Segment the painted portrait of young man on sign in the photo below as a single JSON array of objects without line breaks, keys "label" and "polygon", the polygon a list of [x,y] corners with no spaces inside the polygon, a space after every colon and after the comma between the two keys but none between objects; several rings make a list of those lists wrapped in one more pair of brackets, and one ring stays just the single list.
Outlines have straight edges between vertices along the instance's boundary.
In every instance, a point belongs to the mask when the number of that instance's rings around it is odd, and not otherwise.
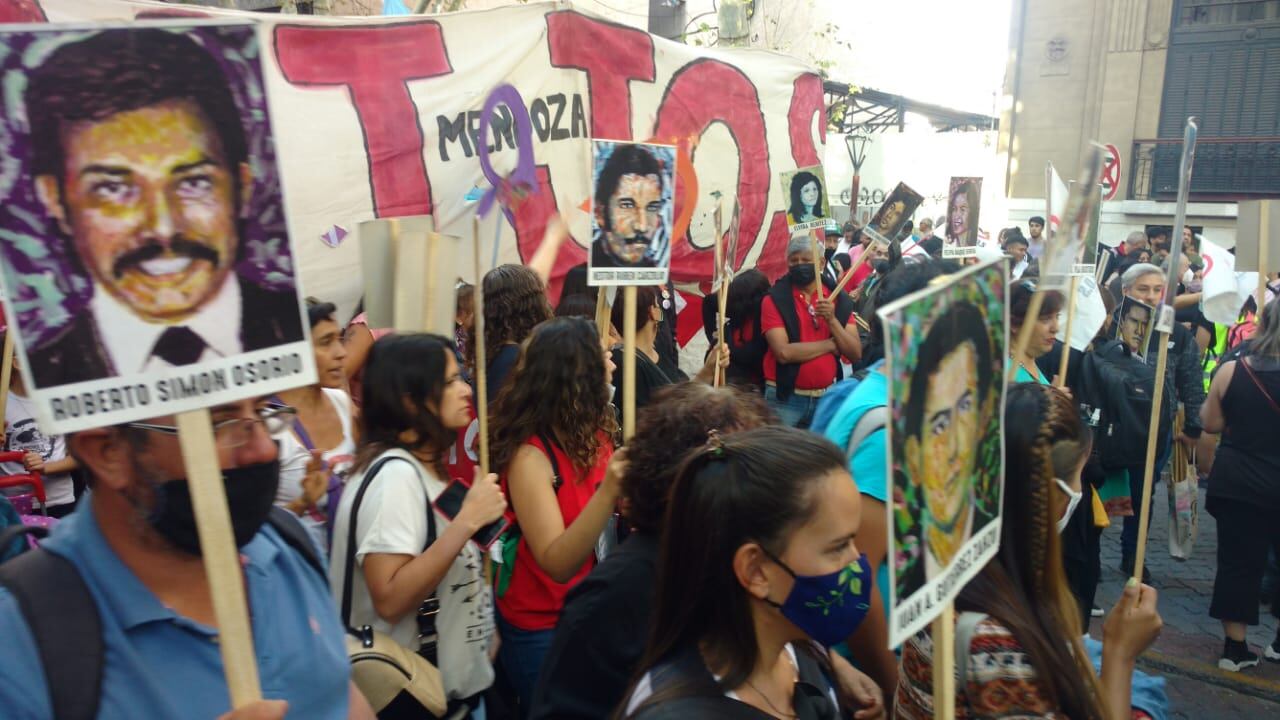
[{"label": "painted portrait of young man on sign", "polygon": [[905,184],[900,182],[889,195],[873,217],[863,233],[869,232],[872,239],[887,245],[905,234],[906,223],[923,202],[923,196]]},{"label": "painted portrait of young man on sign", "polygon": [[886,332],[886,371],[890,380],[890,449],[894,499],[891,509],[892,557],[896,558],[891,584],[895,617],[891,633],[908,635],[921,627],[921,607],[937,607],[956,592],[997,548],[1003,469],[1001,422],[1006,351],[1005,280],[1000,261],[971,268],[940,284],[878,311]]},{"label": "painted portrait of young man on sign", "polygon": [[669,267],[674,187],[675,150],[672,146],[595,140],[593,146],[592,238],[588,278],[591,285],[661,284],[666,282]]},{"label": "painted portrait of young man on sign", "polygon": [[[20,176],[5,186],[2,242],[8,299],[16,309],[20,341],[34,389],[75,392],[82,383],[132,384],[142,376],[179,378],[208,371],[247,353],[305,343],[304,321],[296,283],[252,25],[207,25],[197,28],[144,27],[90,31],[25,29],[0,34],[6,49],[5,86],[21,89],[22,104],[7,109],[8,148],[23,159]],[[205,394],[166,391],[159,396]]]}]

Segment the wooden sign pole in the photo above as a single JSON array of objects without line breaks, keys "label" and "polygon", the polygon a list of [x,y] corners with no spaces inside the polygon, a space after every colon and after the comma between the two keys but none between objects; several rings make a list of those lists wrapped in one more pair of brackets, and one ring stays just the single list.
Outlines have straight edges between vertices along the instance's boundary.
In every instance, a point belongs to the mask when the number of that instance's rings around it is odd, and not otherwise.
[{"label": "wooden sign pole", "polygon": [[205,569],[218,628],[218,643],[233,709],[262,699],[242,571],[232,529],[210,415],[207,408],[177,414],[176,419],[182,456],[184,461]]},{"label": "wooden sign pole", "polygon": [[1269,250],[1270,220],[1269,216],[1270,204],[1264,201],[1260,205],[1259,227],[1260,231],[1258,256],[1259,264],[1259,272],[1256,302],[1257,310],[1259,316],[1266,303],[1266,294],[1270,265]]},{"label": "wooden sign pole", "polygon": [[932,621],[933,657],[933,703],[935,720],[952,720],[955,716],[955,619],[953,602],[947,602],[943,608],[941,614]]},{"label": "wooden sign pole", "polygon": [[623,440],[629,442],[635,431],[636,403],[635,399],[636,371],[636,320],[637,290],[636,286],[626,286],[624,290],[623,335],[623,379],[622,390]]},{"label": "wooden sign pole", "polygon": [[597,299],[595,316],[595,320],[599,336],[603,345],[607,348],[609,347],[608,342],[610,336],[611,320],[611,309],[608,301],[605,287],[597,287]]},{"label": "wooden sign pole", "polygon": [[1058,373],[1052,384],[1056,387],[1061,388],[1065,386],[1069,367],[1069,363],[1073,325],[1076,312],[1076,300],[1080,282],[1080,276],[1072,276],[1067,305],[1067,320],[1065,328],[1065,336],[1066,340],[1063,344]]},{"label": "wooden sign pole", "polygon": [[868,262],[871,254],[869,245],[859,256],[858,260],[854,262],[853,266],[848,270],[832,292],[832,296],[837,295],[844,290],[847,285],[862,265]]},{"label": "wooden sign pole", "polygon": [[1144,468],[1143,489],[1140,507],[1137,544],[1135,556],[1133,576],[1141,580],[1143,573],[1148,530],[1150,519],[1149,515],[1161,413],[1164,396],[1165,375],[1167,362],[1169,333],[1160,332],[1157,342],[1159,344],[1153,394],[1152,411],[1150,419]]},{"label": "wooden sign pole", "polygon": [[479,232],[479,220],[478,216],[473,219],[473,234],[474,238],[473,253],[474,267],[476,280],[474,284],[474,345],[476,396],[476,410],[478,422],[478,442],[479,462],[482,474],[487,475],[489,471],[489,458],[487,364],[487,354],[485,342],[484,300],[483,289],[483,270],[481,256],[481,240]]},{"label": "wooden sign pole", "polygon": [[716,252],[714,253],[716,265],[713,275],[719,278],[717,298],[717,345],[713,350],[716,354],[716,361],[713,377],[713,387],[720,387],[723,383],[723,373],[718,360],[720,348],[725,345],[724,334],[726,319],[727,301],[730,279],[725,269],[726,242],[722,232],[721,214],[718,210],[715,214],[715,232]]},{"label": "wooden sign pole", "polygon": [[818,241],[818,235],[819,229],[815,229],[810,231],[814,270],[817,283],[816,288],[816,299],[820,300],[824,299],[823,291],[822,274],[820,264],[820,254],[822,247]]},{"label": "wooden sign pole", "polygon": [[[14,328],[10,327],[6,330],[4,339],[2,365],[0,365],[0,423],[4,422],[5,415],[7,408],[7,399],[11,380],[14,339]],[[16,319],[9,321],[16,323]]]},{"label": "wooden sign pole", "polygon": [[[1140,582],[1143,575],[1147,537],[1150,519],[1149,515],[1157,446],[1164,395],[1169,339],[1174,322],[1175,281],[1166,282],[1162,303],[1157,306],[1155,316],[1152,321],[1156,323],[1158,351],[1144,469],[1143,486],[1138,523],[1138,534],[1133,577]],[[1184,132],[1184,141],[1180,166],[1180,180],[1171,239],[1170,259],[1180,257],[1183,249],[1182,242],[1198,132],[1198,122],[1193,118],[1188,118]]]}]

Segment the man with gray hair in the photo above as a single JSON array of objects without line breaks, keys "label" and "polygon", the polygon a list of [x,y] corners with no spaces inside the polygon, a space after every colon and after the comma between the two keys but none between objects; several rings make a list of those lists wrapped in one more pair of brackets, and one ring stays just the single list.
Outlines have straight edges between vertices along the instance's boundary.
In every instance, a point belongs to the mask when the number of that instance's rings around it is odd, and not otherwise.
[{"label": "man with gray hair", "polygon": [[[1205,394],[1198,347],[1191,332],[1180,323],[1174,323],[1172,333],[1166,336],[1153,331],[1146,353],[1146,362],[1155,367],[1158,362],[1159,342],[1168,342],[1163,402],[1163,414],[1171,417],[1180,401],[1185,405],[1185,426],[1176,439],[1192,450],[1201,433],[1200,410]],[[1167,281],[1165,272],[1155,264],[1142,263],[1131,266],[1121,277],[1122,294],[1158,309],[1162,301]],[[1121,571],[1129,574],[1133,571],[1137,540],[1138,519],[1136,515],[1123,518]],[[1129,468],[1131,496],[1136,514],[1141,502],[1145,467]],[[1170,438],[1159,438],[1159,457],[1153,470],[1154,477],[1158,478],[1171,450]],[[1143,567],[1144,583],[1149,579],[1149,572]]]},{"label": "man with gray hair", "polygon": [[769,345],[762,366],[766,382],[765,399],[782,422],[793,427],[807,428],[811,422],[819,399],[841,375],[840,358],[852,364],[859,361],[862,351],[851,299],[843,292],[833,298],[829,294],[833,284],[819,298],[820,274],[815,270],[812,243],[806,234],[792,237],[787,249],[788,274],[778,279],[761,305],[761,328]]}]

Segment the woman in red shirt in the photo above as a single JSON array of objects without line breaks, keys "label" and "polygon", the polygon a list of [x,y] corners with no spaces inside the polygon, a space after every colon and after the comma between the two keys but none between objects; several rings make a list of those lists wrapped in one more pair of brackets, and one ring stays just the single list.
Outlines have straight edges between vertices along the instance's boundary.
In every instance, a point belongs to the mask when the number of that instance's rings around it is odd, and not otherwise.
[{"label": "woman in red shirt", "polygon": [[494,467],[501,469],[521,535],[508,588],[498,597],[499,625],[502,641],[499,660],[523,707],[528,708],[542,661],[549,647],[567,592],[595,566],[597,545],[615,509],[622,459],[611,462],[616,425],[608,382],[614,367],[592,323],[579,318],[556,318],[534,328],[507,384],[496,401],[492,439]]}]

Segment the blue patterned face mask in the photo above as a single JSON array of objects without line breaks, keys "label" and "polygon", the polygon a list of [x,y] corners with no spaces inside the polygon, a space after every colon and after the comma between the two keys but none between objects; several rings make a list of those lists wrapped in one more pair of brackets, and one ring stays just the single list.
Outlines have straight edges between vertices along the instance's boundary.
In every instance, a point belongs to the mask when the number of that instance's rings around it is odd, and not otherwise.
[{"label": "blue patterned face mask", "polygon": [[859,627],[870,607],[871,587],[871,571],[864,555],[846,567],[830,574],[815,576],[799,576],[784,563],[766,551],[766,555],[791,575],[795,582],[785,601],[780,604],[766,598],[765,602],[779,609],[784,616],[813,639],[825,646],[829,647],[845,640]]}]

